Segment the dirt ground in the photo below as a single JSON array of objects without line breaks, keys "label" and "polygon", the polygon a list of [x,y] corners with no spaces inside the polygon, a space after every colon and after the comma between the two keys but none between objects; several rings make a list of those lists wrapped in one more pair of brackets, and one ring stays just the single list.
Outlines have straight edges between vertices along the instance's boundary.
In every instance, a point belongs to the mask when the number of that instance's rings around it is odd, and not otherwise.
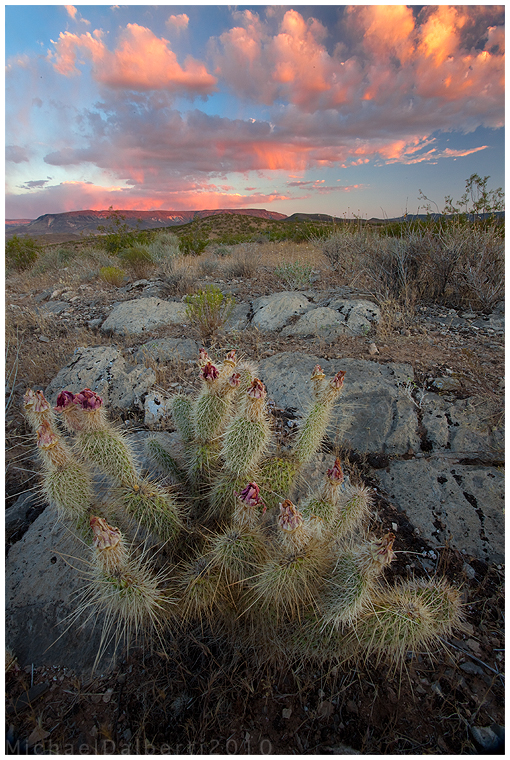
[{"label": "dirt ground", "polygon": [[[504,624],[503,569],[460,554],[457,548],[446,546],[435,554],[437,572],[463,588],[467,629],[430,658],[418,653],[400,676],[368,661],[354,669],[332,664],[326,671],[299,662],[291,667],[262,666],[241,659],[226,646],[198,630],[168,640],[166,652],[134,647],[109,670],[105,666],[90,679],[77,676],[68,662],[57,668],[23,668],[11,661],[6,672],[6,720],[8,751],[65,754],[472,754],[481,750],[475,728],[504,724]],[[96,280],[78,282],[64,276],[61,282],[44,275],[37,283],[24,276],[6,278],[6,371],[11,380],[6,418],[6,506],[12,505],[20,493],[37,487],[38,478],[31,459],[32,443],[19,406],[26,387],[44,387],[68,361],[77,346],[113,343],[127,352],[141,339],[102,336],[91,322],[107,315],[107,306],[139,295],[144,285],[122,292]],[[403,313],[388,303],[377,331],[363,338],[341,337],[330,343],[316,340],[286,340],[249,330],[234,337],[240,355],[256,360],[280,351],[305,351],[328,359],[361,358],[384,363],[405,361],[414,367],[416,387],[427,388],[438,375],[457,379],[457,397],[474,396],[486,408],[488,424],[501,424],[504,393],[503,337],[486,330],[463,331],[453,326],[448,305],[425,305]],[[395,576],[425,573],[410,553],[423,550],[405,516],[378,495],[377,507],[383,527],[398,523],[398,555],[388,572]],[[195,274],[202,281],[228,280],[239,301],[285,289],[267,265],[244,276],[227,278],[220,270],[211,275]],[[39,310],[44,291],[53,288],[62,292],[56,297],[70,302],[63,315],[43,317]],[[180,379],[181,366],[157,367],[157,384],[164,389]],[[316,292],[340,285],[323,267],[313,288]],[[144,335],[144,341],[159,337],[191,337],[176,326]],[[370,483],[370,462],[354,458],[350,464]],[[232,336],[224,335],[207,348],[214,352],[233,347]],[[161,277],[162,294],[175,295],[175,284]],[[139,428],[140,414],[125,415]]]}]

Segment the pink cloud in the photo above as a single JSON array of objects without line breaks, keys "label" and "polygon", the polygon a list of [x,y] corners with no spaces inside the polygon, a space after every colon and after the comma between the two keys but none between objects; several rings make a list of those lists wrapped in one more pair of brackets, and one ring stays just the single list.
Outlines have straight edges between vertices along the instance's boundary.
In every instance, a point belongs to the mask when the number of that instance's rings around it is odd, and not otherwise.
[{"label": "pink cloud", "polygon": [[189,23],[189,17],[185,14],[180,14],[176,15],[172,15],[168,18],[166,22],[167,26],[175,28],[179,30],[182,29],[187,28]]},{"label": "pink cloud", "polygon": [[92,76],[98,82],[110,88],[140,91],[158,90],[181,91],[204,95],[214,91],[217,80],[213,75],[209,74],[204,64],[188,56],[181,67],[175,54],[170,48],[168,41],[155,35],[150,29],[134,24],[128,24],[121,34],[116,48],[112,53],[102,40],[102,31],[77,35],[67,32],[60,33],[58,41],[54,42],[55,52],[51,54],[56,71],[66,76],[78,74],[77,61],[79,54],[86,56],[92,63]]}]

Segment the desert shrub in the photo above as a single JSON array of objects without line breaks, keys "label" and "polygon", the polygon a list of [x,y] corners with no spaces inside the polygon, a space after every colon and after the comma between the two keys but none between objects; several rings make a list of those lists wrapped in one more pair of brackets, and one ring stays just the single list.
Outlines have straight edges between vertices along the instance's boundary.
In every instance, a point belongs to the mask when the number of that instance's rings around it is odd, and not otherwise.
[{"label": "desert shrub", "polygon": [[228,274],[233,277],[251,277],[255,272],[259,255],[257,249],[257,244],[248,242],[236,245],[233,251],[232,258],[228,265]]},{"label": "desert shrub", "polygon": [[121,286],[123,282],[125,274],[124,270],[118,267],[112,266],[105,267],[101,267],[99,271],[100,279],[109,284],[117,288]]},{"label": "desert shrub", "polygon": [[224,244],[222,244],[213,248],[213,252],[215,256],[217,256],[221,258],[228,257],[232,255],[232,247]]},{"label": "desert shrub", "polygon": [[150,255],[153,261],[159,264],[170,261],[172,262],[180,255],[179,240],[178,236],[175,233],[163,231],[158,233],[147,246]]},{"label": "desert shrub", "polygon": [[31,268],[42,252],[42,248],[30,237],[20,237],[14,235],[6,243],[5,248],[6,262],[8,266],[19,271],[23,271]]},{"label": "desert shrub", "polygon": [[179,250],[182,255],[188,255],[197,256],[202,254],[208,244],[208,239],[200,237],[192,233],[189,233],[181,236],[179,243]]},{"label": "desert shrub", "polygon": [[308,264],[297,261],[290,263],[286,263],[276,267],[274,271],[275,276],[284,282],[287,288],[294,290],[300,290],[311,286],[312,278],[312,266]]},{"label": "desert shrub", "polygon": [[229,318],[235,305],[235,300],[230,296],[224,296],[220,289],[212,285],[207,288],[185,298],[186,306],[186,314],[188,319],[192,325],[198,332],[203,340],[210,339],[221,328],[222,328]]},{"label": "desert shrub", "polygon": [[119,251],[119,258],[125,266],[132,270],[133,274],[137,277],[144,277],[155,267],[155,263],[152,257],[148,246],[144,245],[134,245]]}]

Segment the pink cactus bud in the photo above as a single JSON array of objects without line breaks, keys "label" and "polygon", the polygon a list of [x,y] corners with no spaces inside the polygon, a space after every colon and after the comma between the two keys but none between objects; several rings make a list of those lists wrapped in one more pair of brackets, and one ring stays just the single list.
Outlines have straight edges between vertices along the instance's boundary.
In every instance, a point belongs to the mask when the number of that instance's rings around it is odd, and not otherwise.
[{"label": "pink cactus bud", "polygon": [[333,468],[327,470],[327,476],[330,481],[334,484],[340,484],[344,479],[344,474],[342,470],[340,459],[337,457],[334,463]]},{"label": "pink cactus bud", "polygon": [[115,547],[121,541],[121,534],[119,529],[111,526],[101,517],[91,516],[90,523],[94,538],[94,546],[102,550]]},{"label": "pink cactus bud", "polygon": [[74,396],[74,403],[81,407],[83,410],[87,410],[89,411],[101,408],[103,404],[103,399],[99,395],[88,388],[87,387]]},{"label": "pink cactus bud", "polygon": [[52,428],[49,422],[45,419],[43,419],[39,428],[37,431],[37,444],[38,448],[44,449],[48,449],[56,445],[59,441],[59,437],[55,433]]},{"label": "pink cactus bud", "polygon": [[303,516],[288,498],[284,502],[280,503],[280,514],[278,522],[281,529],[288,532],[293,532],[303,524]]},{"label": "pink cactus bud", "polygon": [[210,360],[202,367],[201,374],[203,379],[208,382],[212,382],[218,378],[219,372],[215,365],[214,366]]},{"label": "pink cactus bud", "polygon": [[236,366],[236,361],[235,357],[236,351],[234,348],[233,350],[229,352],[225,358],[224,363],[231,364],[232,366]]},{"label": "pink cactus bud", "polygon": [[61,412],[74,402],[75,396],[72,392],[68,391],[61,391],[57,398],[57,405],[54,411]]},{"label": "pink cactus bud", "polygon": [[346,373],[344,372],[346,371],[339,371],[334,377],[331,381],[331,384],[334,388],[339,390],[343,385],[344,377]]},{"label": "pink cactus bud", "polygon": [[241,492],[240,494],[236,494],[240,500],[250,506],[257,506],[263,503],[261,498],[259,494],[260,490],[258,486],[255,482],[250,482]]},{"label": "pink cactus bud", "polygon": [[266,397],[267,392],[262,382],[256,377],[251,384],[247,392],[248,396],[255,399],[262,399]]},{"label": "pink cactus bud", "polygon": [[34,391],[30,389],[24,394],[24,404],[27,409],[31,408],[32,411],[36,413],[42,413],[50,410],[50,406],[48,402],[45,398],[42,390]]},{"label": "pink cactus bud", "polygon": [[228,384],[233,387],[238,387],[240,383],[240,373],[233,373],[228,379]]},{"label": "pink cactus bud", "polygon": [[311,378],[313,380],[321,380],[325,378],[325,375],[321,367],[318,364],[314,367]]},{"label": "pink cactus bud", "polygon": [[371,541],[370,546],[370,551],[374,561],[383,566],[391,563],[394,555],[393,548],[393,544],[395,540],[395,533],[389,532],[380,538]]},{"label": "pink cactus bud", "polygon": [[199,353],[199,357],[198,362],[200,367],[204,366],[206,364],[210,361],[208,354],[205,349],[201,348],[200,347]]}]

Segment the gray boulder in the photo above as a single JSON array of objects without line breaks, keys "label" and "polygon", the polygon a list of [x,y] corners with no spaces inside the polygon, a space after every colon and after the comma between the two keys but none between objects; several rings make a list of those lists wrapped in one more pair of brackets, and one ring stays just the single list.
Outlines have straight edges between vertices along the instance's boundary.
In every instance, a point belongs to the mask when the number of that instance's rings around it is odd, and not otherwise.
[{"label": "gray boulder", "polygon": [[378,323],[380,320],[380,310],[378,306],[370,301],[362,299],[347,299],[346,298],[333,298],[328,304],[329,308],[337,311],[341,316],[346,328],[347,333],[355,336],[364,335],[369,331],[373,323]]},{"label": "gray boulder", "polygon": [[412,401],[401,392],[399,385],[414,377],[411,365],[394,363],[386,365],[364,360],[346,359],[330,361],[306,354],[285,352],[270,357],[259,363],[259,376],[266,386],[269,395],[279,407],[296,409],[300,415],[311,399],[311,377],[314,366],[319,363],[327,375],[332,376],[339,370],[344,370],[346,374],[342,395],[333,412],[329,435],[329,440],[361,452],[373,452],[393,454],[405,454],[411,449],[417,451],[420,446],[416,409]]},{"label": "gray boulder", "polygon": [[199,348],[198,344],[190,338],[163,338],[146,342],[139,347],[134,354],[134,358],[137,363],[143,363],[150,360],[162,365],[178,361],[187,362],[191,361],[195,362],[198,356]]},{"label": "gray boulder", "polygon": [[474,403],[472,398],[449,401],[442,397],[432,393],[426,393],[421,404],[423,426],[426,433],[426,438],[432,446],[432,451],[448,450],[452,452],[489,457],[493,459],[504,456],[504,428],[491,426],[484,417],[486,410],[484,404]]},{"label": "gray boulder", "polygon": [[404,512],[423,538],[433,546],[444,546],[448,540],[460,550],[485,561],[498,563],[504,561],[505,544],[504,539],[504,474],[497,468],[452,464],[438,458],[424,460],[393,461],[386,471],[378,470],[376,475],[382,487],[399,510]]},{"label": "gray boulder", "polygon": [[143,409],[143,397],[156,382],[156,375],[153,369],[142,366],[130,367],[117,348],[111,346],[77,348],[70,363],[60,371],[45,390],[45,395],[53,405],[60,391],[65,389],[75,393],[87,387],[101,395],[108,408],[129,409],[133,407]]},{"label": "gray boulder", "polygon": [[186,322],[186,305],[181,302],[167,301],[153,297],[147,297],[115,304],[112,311],[100,328],[104,333],[116,333],[122,335],[138,335],[168,324],[182,324]]},{"label": "gray boulder", "polygon": [[302,293],[285,291],[268,296],[265,296],[255,299],[253,303],[253,310],[252,325],[263,331],[274,331],[279,330],[284,327],[293,316],[303,314],[310,306],[308,298]]},{"label": "gray boulder", "polygon": [[282,337],[313,335],[328,338],[336,336],[348,332],[344,321],[341,317],[338,312],[333,309],[325,307],[319,307],[312,309],[299,318],[297,322],[284,328],[281,332]]},{"label": "gray boulder", "polygon": [[[33,523],[20,541],[11,547],[6,563],[5,578],[5,597],[6,605],[5,628],[5,641],[15,654],[21,666],[62,665],[80,673],[90,672],[100,646],[102,622],[96,614],[90,616],[90,610],[82,616],[83,627],[69,619],[79,604],[80,595],[84,588],[84,574],[87,568],[84,543],[73,538],[64,525],[58,521],[55,514],[48,508]],[[111,649],[106,652],[111,655]]]}]

